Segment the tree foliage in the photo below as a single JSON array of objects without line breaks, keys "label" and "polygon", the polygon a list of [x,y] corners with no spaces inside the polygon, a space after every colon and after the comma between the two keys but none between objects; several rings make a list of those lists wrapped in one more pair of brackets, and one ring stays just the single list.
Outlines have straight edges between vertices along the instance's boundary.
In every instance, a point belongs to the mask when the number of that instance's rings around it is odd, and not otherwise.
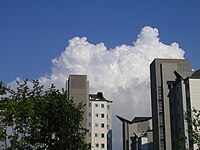
[{"label": "tree foliage", "polygon": [[188,131],[193,143],[194,144],[196,145],[199,150],[200,150],[200,110],[198,110],[194,108],[192,108],[190,112],[186,113],[186,121],[187,121],[189,126]]},{"label": "tree foliage", "polygon": [[1,145],[0,149],[11,150],[31,149],[38,150],[81,150],[89,149],[89,146],[85,142],[84,138],[87,131],[83,128],[81,123],[83,119],[84,105],[81,103],[77,105],[72,101],[74,100],[68,98],[67,92],[63,90],[61,91],[57,90],[53,84],[48,90],[44,91],[43,86],[39,84],[38,80],[33,81],[33,87],[30,88],[26,79],[23,83],[17,82],[17,90],[13,90],[7,87],[1,82],[0,83],[0,137]]}]

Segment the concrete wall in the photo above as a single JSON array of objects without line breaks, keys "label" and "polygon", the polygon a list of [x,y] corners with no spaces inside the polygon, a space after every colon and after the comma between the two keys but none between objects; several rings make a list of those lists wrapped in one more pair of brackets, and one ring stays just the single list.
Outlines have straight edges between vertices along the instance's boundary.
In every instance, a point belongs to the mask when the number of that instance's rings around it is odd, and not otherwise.
[{"label": "concrete wall", "polygon": [[[82,103],[86,105],[85,107],[84,118],[82,124],[84,128],[87,128],[87,108],[89,96],[89,82],[87,80],[87,76],[85,75],[70,75],[66,86],[68,91],[68,95],[70,99],[71,97],[75,103],[78,104],[82,102]],[[86,139],[87,141],[87,136]]]},{"label": "concrete wall", "polygon": [[[167,96],[169,92],[167,84],[167,81],[174,81],[175,79],[174,71],[191,71],[190,65],[189,64],[186,60],[180,59],[156,59],[151,63],[150,68],[151,89],[152,116],[153,120],[153,132],[154,150],[170,150],[172,149],[171,144],[171,137],[170,120],[170,116],[169,99]],[[164,109],[162,110],[162,112],[160,108]]]}]

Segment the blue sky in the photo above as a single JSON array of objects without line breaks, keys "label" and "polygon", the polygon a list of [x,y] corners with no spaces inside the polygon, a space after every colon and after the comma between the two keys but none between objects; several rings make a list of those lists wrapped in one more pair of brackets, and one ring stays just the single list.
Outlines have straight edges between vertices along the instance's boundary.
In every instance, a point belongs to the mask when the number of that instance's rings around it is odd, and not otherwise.
[{"label": "blue sky", "polygon": [[[193,69],[200,69],[199,59],[200,53],[199,49],[200,39],[200,1],[198,0],[114,0],[0,0],[0,70],[0,79],[6,83],[12,82],[17,77],[32,80],[51,73],[52,66],[51,59],[57,57],[62,58],[54,63],[56,66],[53,74],[48,81],[58,81],[63,84],[63,80],[67,79],[69,71],[78,72],[74,66],[74,62],[69,63],[72,60],[81,64],[83,59],[88,62],[89,66],[83,64],[82,70],[88,73],[91,78],[90,83],[91,89],[101,90],[105,93],[106,97],[112,97],[113,103],[113,134],[115,134],[113,140],[115,150],[122,150],[121,133],[121,125],[114,115],[116,114],[121,115],[130,119],[136,115],[149,115],[150,112],[149,85],[146,81],[149,75],[148,66],[142,67],[149,62],[145,59],[154,56],[162,56],[165,52],[158,53],[173,42],[177,42],[181,48],[185,51],[185,56],[190,62]],[[84,45],[86,43],[83,38],[78,40],[74,38],[73,42],[80,42],[84,48],[78,48],[83,54],[85,49],[89,55],[94,57],[94,60],[81,56],[79,62],[79,53],[76,52],[76,48],[72,49],[69,53],[65,51],[66,56],[60,57],[60,55],[68,45],[68,41],[76,36],[81,37],[87,37],[90,44]],[[134,47],[133,44],[138,38],[138,34],[146,36],[143,40],[150,39],[156,40],[155,34],[158,33],[152,29],[153,28],[158,28],[160,41],[165,44],[153,52],[152,48],[156,48],[156,44],[140,50],[142,46],[139,41],[138,47]],[[97,60],[101,54],[105,56],[105,52],[98,52],[105,48],[101,45],[96,45],[92,47],[91,44],[96,44],[103,42],[108,49],[120,50],[129,48],[137,51],[128,56],[122,52],[120,57],[108,55],[105,60],[110,62],[103,62],[104,59]],[[179,49],[173,50],[174,46],[169,46],[168,56],[172,56],[172,50],[174,56],[179,56]],[[141,29],[146,26],[151,26],[151,28],[145,28],[145,33],[140,34]],[[114,58],[119,58],[119,62],[112,63]],[[147,31],[153,32],[149,39]],[[123,47],[122,44],[131,45],[131,48],[127,46]],[[137,54],[146,52],[147,58],[145,54],[139,55]],[[150,48],[152,51],[143,51]],[[90,49],[91,47],[96,49],[93,51]],[[141,83],[137,83],[140,78]],[[133,61],[135,64],[128,63]],[[107,87],[102,83],[106,83]],[[117,46],[121,48],[114,48]]]},{"label": "blue sky", "polygon": [[0,80],[7,82],[13,81],[16,77],[27,78],[31,80],[40,76],[50,73],[51,63],[51,59],[59,56],[67,45],[68,40],[76,36],[82,37],[83,36],[87,37],[89,42],[94,44],[102,42],[109,48],[113,48],[118,45],[124,44],[131,45],[136,40],[141,28],[147,25],[158,28],[160,40],[164,43],[169,44],[173,42],[179,43],[181,48],[186,51],[185,57],[190,61],[193,68],[198,69],[200,65],[199,60],[200,53],[199,49],[200,37],[199,39],[200,31],[199,29],[200,25],[200,1],[189,1],[185,0],[171,1],[138,1],[128,0],[124,1],[120,0],[83,0],[58,0],[0,0],[0,50],[1,54],[0,65],[1,71],[0,76]]}]

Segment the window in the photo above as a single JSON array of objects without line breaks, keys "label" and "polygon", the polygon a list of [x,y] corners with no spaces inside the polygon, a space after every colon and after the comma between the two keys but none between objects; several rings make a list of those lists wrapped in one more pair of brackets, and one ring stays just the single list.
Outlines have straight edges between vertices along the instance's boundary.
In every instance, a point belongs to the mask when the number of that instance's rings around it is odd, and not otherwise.
[{"label": "window", "polygon": [[90,131],[88,136],[91,137],[91,133]]},{"label": "window", "polygon": [[101,128],[104,128],[104,123],[102,123],[101,126]]},{"label": "window", "polygon": [[160,127],[161,126],[165,125],[164,124],[164,121],[163,114],[159,114]]},{"label": "window", "polygon": [[107,109],[110,110],[110,105],[107,105]]},{"label": "window", "polygon": [[104,118],[104,114],[101,114],[101,118]]},{"label": "window", "polygon": [[96,147],[99,147],[99,145],[100,144],[96,143]]},{"label": "window", "polygon": [[109,115],[107,113],[107,119],[109,119]]},{"label": "window", "polygon": [[110,125],[108,123],[107,125],[107,129],[110,129]]},{"label": "window", "polygon": [[98,104],[95,104],[95,107],[98,107]]},{"label": "window", "polygon": [[101,148],[105,148],[105,145],[103,144],[101,144]]},{"label": "window", "polygon": [[98,137],[98,135],[99,134],[95,133],[95,137]]},{"label": "window", "polygon": [[101,136],[101,138],[104,138],[104,133],[102,133]]},{"label": "window", "polygon": [[129,149],[129,142],[130,141],[126,140],[126,149]]},{"label": "window", "polygon": [[91,103],[89,103],[89,107],[91,107]]},{"label": "window", "polygon": [[104,104],[101,104],[101,108],[104,108]]},{"label": "window", "polygon": [[88,126],[91,127],[91,122],[89,122]]},{"label": "window", "polygon": [[95,127],[98,127],[98,123],[95,123]]},{"label": "window", "polygon": [[163,112],[163,105],[162,101],[159,101],[159,112]]},{"label": "window", "polygon": [[164,129],[162,128],[160,128],[160,139],[164,139]]},{"label": "window", "polygon": [[160,86],[158,86],[158,98],[159,100],[163,100],[163,96],[162,87]]},{"label": "window", "polygon": [[95,116],[98,117],[98,113],[96,113]]},{"label": "window", "polygon": [[163,140],[161,140],[160,143],[160,150],[164,150],[165,148],[164,147],[165,145]]},{"label": "window", "polygon": [[91,117],[91,113],[89,113],[88,116]]},{"label": "window", "polygon": [[179,92],[179,88],[177,86],[176,90],[177,94]]}]

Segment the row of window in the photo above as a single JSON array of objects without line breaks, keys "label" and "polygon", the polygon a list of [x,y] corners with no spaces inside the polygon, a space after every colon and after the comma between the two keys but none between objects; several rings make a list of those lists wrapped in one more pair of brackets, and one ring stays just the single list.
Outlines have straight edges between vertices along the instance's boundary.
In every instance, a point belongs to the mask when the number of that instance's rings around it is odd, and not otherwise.
[{"label": "row of window", "polygon": [[[107,148],[107,150],[110,150],[111,148],[111,147],[108,143]],[[102,149],[106,147],[105,146],[102,142],[101,147]],[[99,147],[100,146],[99,143],[96,143],[96,147]]]},{"label": "row of window", "polygon": [[[100,137],[102,138],[106,137],[105,136],[105,134],[103,133],[99,134],[102,135]],[[95,137],[99,137],[99,136],[100,135],[97,133],[95,133]],[[89,133],[89,137],[91,137],[91,133]]]},{"label": "row of window", "polygon": [[[101,146],[102,149],[105,148],[105,144],[102,143]],[[99,147],[101,145],[98,143],[96,143],[96,147]]]},{"label": "row of window", "polygon": [[[105,126],[105,124],[103,123],[101,123],[101,128],[104,128]],[[99,127],[99,124],[97,123],[95,123],[95,127]],[[108,123],[107,125],[107,129],[110,129],[110,125]],[[88,126],[91,127],[91,122],[89,122]]]},{"label": "row of window", "polygon": [[[101,145],[101,149],[104,149],[105,148],[105,144],[103,142]],[[111,147],[108,143],[107,148],[107,150],[110,150],[111,148]],[[98,143],[97,142],[95,146],[97,147],[100,147],[100,144]],[[89,143],[90,145],[92,144],[90,143]]]},{"label": "row of window", "polygon": [[[101,128],[104,128],[105,127],[104,123],[101,123]],[[95,127],[98,127],[100,125],[97,123],[95,123]],[[91,127],[91,122],[89,122],[88,126]]]},{"label": "row of window", "polygon": [[[101,133],[97,134],[99,133],[95,133],[94,135],[96,138],[100,136],[98,135],[102,135],[99,137],[104,138],[105,138],[105,134],[103,133],[99,134]],[[109,132],[107,135],[107,138],[111,138],[111,134]],[[89,131],[88,136],[91,137],[91,132],[90,133]]]},{"label": "row of window", "polygon": [[[101,118],[105,118],[105,114],[101,114]],[[91,113],[90,111],[88,114],[88,115],[90,118],[92,114]],[[94,115],[97,117],[99,117],[99,114],[97,113]],[[107,119],[111,118],[109,116],[109,115],[107,115]]]},{"label": "row of window", "polygon": [[[105,105],[103,104],[95,104],[95,107],[98,107],[105,108]],[[110,110],[110,105],[107,105],[107,109]],[[91,107],[91,103],[89,103],[89,107]]]}]

